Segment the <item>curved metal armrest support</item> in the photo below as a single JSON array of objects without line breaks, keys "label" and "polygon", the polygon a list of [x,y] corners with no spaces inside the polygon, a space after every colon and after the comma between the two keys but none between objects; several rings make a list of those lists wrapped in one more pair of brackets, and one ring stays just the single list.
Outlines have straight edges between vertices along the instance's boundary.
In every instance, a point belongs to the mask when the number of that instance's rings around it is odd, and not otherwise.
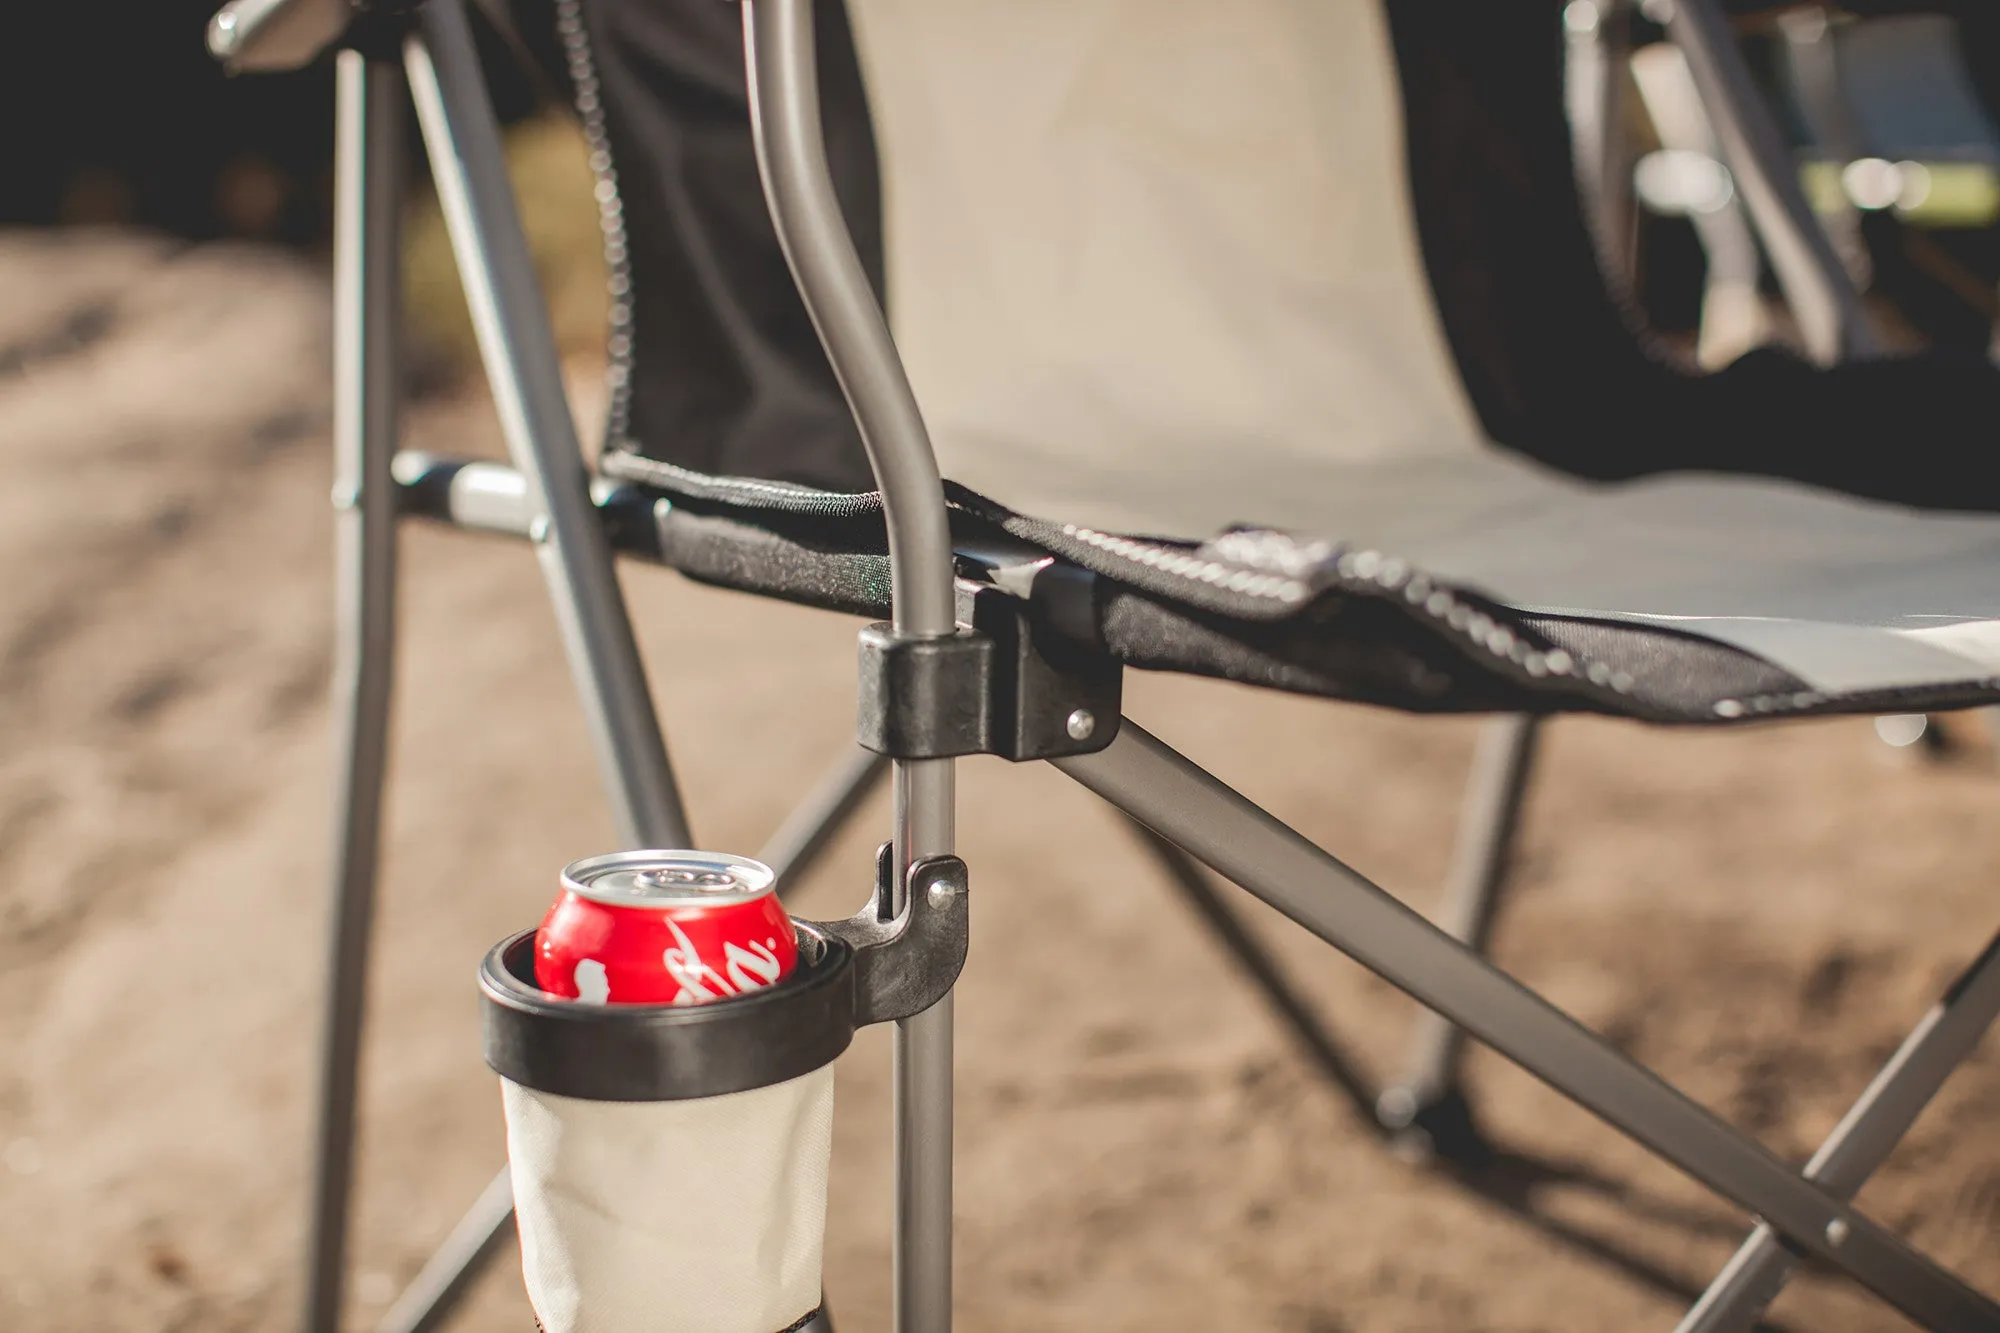
[{"label": "curved metal armrest support", "polygon": [[828,168],[819,109],[812,0],[743,0],[751,114],[760,172],[778,237],[829,359],[854,412],[884,505],[891,567],[894,626],[901,633],[925,636],[950,634],[955,625],[951,546],[938,465],[912,390],[840,211]]},{"label": "curved metal armrest support", "polygon": [[[884,505],[890,560],[893,632],[902,638],[942,638],[957,630],[952,550],[939,468],[911,387],[840,211],[830,176],[821,126],[812,0],[742,0],[751,118],[760,174],[780,244],[858,425]],[[948,1333],[952,1320],[952,1000],[948,988],[928,1007],[898,1022],[895,1044],[896,1210],[894,1326],[898,1333]],[[953,760],[940,758],[894,762],[895,837],[892,858],[899,871],[922,858],[949,855],[953,839]]]}]

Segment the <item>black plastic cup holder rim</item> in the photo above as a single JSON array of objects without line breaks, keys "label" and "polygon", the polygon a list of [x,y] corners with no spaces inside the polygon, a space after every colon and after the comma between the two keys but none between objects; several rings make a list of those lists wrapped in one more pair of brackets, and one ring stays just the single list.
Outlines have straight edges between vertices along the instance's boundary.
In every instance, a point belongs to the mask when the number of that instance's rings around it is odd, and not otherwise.
[{"label": "black plastic cup holder rim", "polygon": [[795,920],[800,959],[794,972],[772,988],[700,1005],[590,1003],[549,994],[534,984],[532,930],[518,932],[488,952],[480,968],[484,1053],[488,1065],[505,1079],[541,1092],[587,1100],[629,1102],[694,1100],[775,1085],[828,1065],[849,1046],[855,1027],[854,952],[846,942]]}]

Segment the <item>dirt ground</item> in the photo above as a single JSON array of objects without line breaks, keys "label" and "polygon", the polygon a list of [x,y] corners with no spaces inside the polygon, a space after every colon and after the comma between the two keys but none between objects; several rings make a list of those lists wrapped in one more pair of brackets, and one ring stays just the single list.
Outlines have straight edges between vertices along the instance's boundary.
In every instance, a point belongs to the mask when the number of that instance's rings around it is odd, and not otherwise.
[{"label": "dirt ground", "polygon": [[[0,1326],[19,1333],[292,1327],[324,918],[330,567],[324,280],[275,254],[111,238],[0,237],[0,945]],[[962,765],[960,844],[974,872],[976,936],[959,998],[958,1318],[961,1330],[1663,1330],[1734,1245],[1745,1220],[1500,1060],[1478,1056],[1472,1081],[1505,1155],[1467,1187],[1384,1154],[1309,1070],[1105,808],[1050,769]],[[2000,915],[2000,779],[1979,726],[1946,763],[1899,762],[1860,720],[1694,735],[1581,719],[1552,726],[1496,951],[1529,982],[1787,1157],[1802,1159]],[[409,529],[394,774],[367,1073],[353,1327],[365,1328],[502,1159],[498,1097],[478,1057],[472,966],[491,940],[536,918],[562,862],[609,847],[612,835],[531,557],[502,543]],[[750,851],[848,743],[854,624],[628,568],[625,581],[701,840]],[[1429,906],[1444,870],[1475,721],[1421,719],[1133,672],[1132,715],[1417,906]],[[1990,1040],[1863,1197],[1870,1212],[1991,1290],[2000,1285],[2000,1052]],[[841,1063],[826,1286],[845,1330],[886,1329],[889,1218],[886,1042],[869,1032]],[[1407,1001],[1259,907],[1255,923],[1374,1072],[1392,1070],[1412,1014]],[[1844,1282],[1822,1273],[1796,1283],[1774,1313],[1794,1333],[1903,1326]],[[801,891],[799,910],[829,916],[858,904],[886,815],[878,800]],[[471,393],[417,404],[406,423],[413,446],[492,453],[492,417]],[[455,1327],[518,1333],[531,1325],[515,1272],[499,1265]]]}]

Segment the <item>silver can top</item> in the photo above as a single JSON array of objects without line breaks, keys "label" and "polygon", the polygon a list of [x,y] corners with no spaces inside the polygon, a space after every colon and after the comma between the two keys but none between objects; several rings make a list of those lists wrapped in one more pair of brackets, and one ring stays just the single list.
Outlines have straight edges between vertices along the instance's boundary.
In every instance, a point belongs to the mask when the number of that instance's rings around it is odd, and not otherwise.
[{"label": "silver can top", "polygon": [[613,853],[573,862],[562,871],[561,888],[589,900],[615,906],[666,908],[676,905],[718,907],[753,902],[772,891],[776,876],[769,867],[750,859],[705,852],[681,850],[642,850]]}]

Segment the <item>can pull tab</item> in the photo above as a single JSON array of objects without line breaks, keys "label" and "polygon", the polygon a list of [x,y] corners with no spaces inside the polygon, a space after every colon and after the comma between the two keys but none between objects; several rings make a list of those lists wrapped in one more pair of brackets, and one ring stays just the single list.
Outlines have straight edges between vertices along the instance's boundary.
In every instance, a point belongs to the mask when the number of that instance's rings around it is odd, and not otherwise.
[{"label": "can pull tab", "polygon": [[738,882],[731,876],[717,872],[676,867],[638,871],[634,876],[635,885],[647,889],[671,890],[688,888],[717,891],[732,891],[739,888]]},{"label": "can pull tab", "polygon": [[904,910],[899,916],[893,912],[894,856],[890,843],[878,848],[874,900],[854,917],[838,922],[817,923],[822,930],[847,942],[855,952],[855,1020],[856,1026],[903,1019],[929,1008],[948,993],[962,969],[968,950],[967,905],[968,873],[964,862],[953,856],[924,857],[909,867]]}]

